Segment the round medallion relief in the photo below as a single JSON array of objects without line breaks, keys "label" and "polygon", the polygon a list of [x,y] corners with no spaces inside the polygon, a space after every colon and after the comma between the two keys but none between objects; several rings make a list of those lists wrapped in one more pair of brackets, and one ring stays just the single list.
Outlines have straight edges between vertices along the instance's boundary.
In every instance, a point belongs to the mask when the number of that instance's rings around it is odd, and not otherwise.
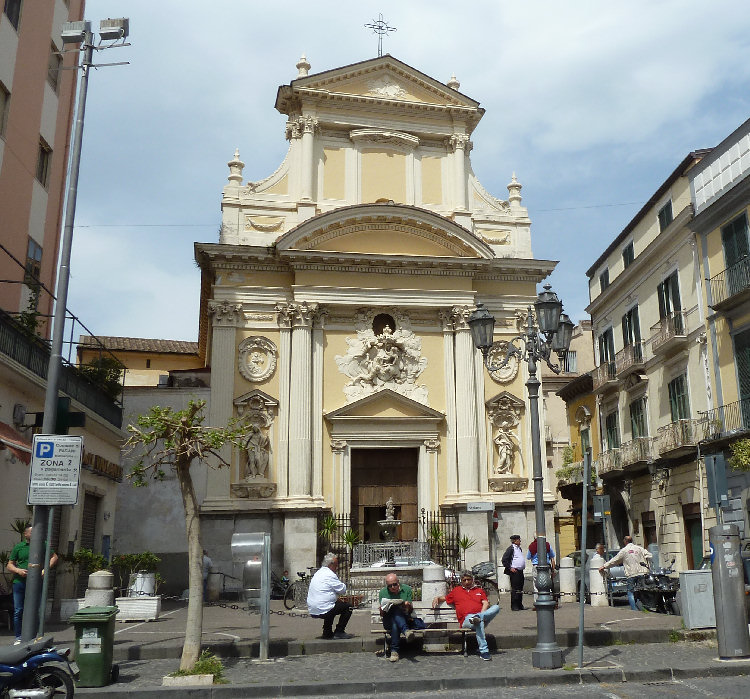
[{"label": "round medallion relief", "polygon": [[[516,356],[512,355],[505,366],[498,370],[489,372],[491,377],[495,382],[503,384],[509,383],[516,377],[519,367],[519,362]],[[508,343],[505,341],[495,341],[490,349],[488,357],[490,365],[499,365],[505,360]]]},{"label": "round medallion relief", "polygon": [[267,338],[259,336],[252,336],[243,340],[239,346],[238,368],[243,377],[252,382],[259,382],[268,379],[275,371],[277,359],[277,349],[275,344]]}]

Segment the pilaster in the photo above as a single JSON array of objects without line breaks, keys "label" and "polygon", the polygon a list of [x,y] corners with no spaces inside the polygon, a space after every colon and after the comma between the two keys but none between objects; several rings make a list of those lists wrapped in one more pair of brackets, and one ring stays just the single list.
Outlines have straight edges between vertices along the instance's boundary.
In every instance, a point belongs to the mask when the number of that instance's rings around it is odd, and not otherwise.
[{"label": "pilaster", "polygon": [[283,499],[289,496],[289,434],[291,351],[291,314],[290,304],[278,304],[275,308],[280,335],[278,368],[279,372],[279,404],[278,427],[279,431],[278,448],[277,489],[277,497]]},{"label": "pilaster", "polygon": [[[236,347],[236,332],[242,321],[242,304],[228,301],[209,301],[207,310],[213,325],[211,353],[211,399],[208,420],[210,426],[221,427],[225,426],[233,416],[234,383],[237,350]],[[207,476],[206,499],[229,499],[231,479],[231,469],[223,469],[208,469]],[[225,445],[221,451],[221,456],[229,462],[231,458],[231,445]]]},{"label": "pilaster", "polygon": [[325,320],[327,316],[327,310],[319,309],[315,315],[312,333],[312,415],[317,416],[312,421],[312,497],[322,501],[323,497],[323,421],[319,416],[323,415],[323,366]]},{"label": "pilaster", "polygon": [[458,491],[457,457],[456,450],[456,392],[455,369],[454,334],[453,314],[449,311],[440,311],[440,317],[443,335],[445,389],[446,401],[446,437],[445,442],[446,446],[447,494],[449,496],[455,495]]}]

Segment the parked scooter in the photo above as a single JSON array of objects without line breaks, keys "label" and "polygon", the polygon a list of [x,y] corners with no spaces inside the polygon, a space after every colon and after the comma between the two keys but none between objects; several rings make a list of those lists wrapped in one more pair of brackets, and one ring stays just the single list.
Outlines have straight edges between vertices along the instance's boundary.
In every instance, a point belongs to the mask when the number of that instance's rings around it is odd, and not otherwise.
[{"label": "parked scooter", "polygon": [[643,607],[649,611],[659,613],[680,615],[680,610],[676,600],[676,596],[679,589],[679,579],[672,576],[674,572],[673,567],[675,560],[674,558],[668,567],[653,569],[643,576],[636,588],[636,593]]},{"label": "parked scooter", "polygon": [[58,649],[54,646],[52,636],[39,641],[0,647],[0,699],[19,697],[31,699],[38,697],[56,697],[68,699],[74,695],[74,679],[78,679],[79,673],[77,664],[67,659],[71,649]]}]

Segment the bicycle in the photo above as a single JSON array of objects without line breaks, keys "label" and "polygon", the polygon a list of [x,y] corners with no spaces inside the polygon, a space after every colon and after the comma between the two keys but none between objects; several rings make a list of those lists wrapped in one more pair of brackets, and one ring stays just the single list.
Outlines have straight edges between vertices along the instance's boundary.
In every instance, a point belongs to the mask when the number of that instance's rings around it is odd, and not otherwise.
[{"label": "bicycle", "polygon": [[300,579],[290,584],[285,592],[283,601],[286,609],[292,610],[296,607],[306,607],[307,603],[307,599],[310,583],[312,576],[316,569],[314,567],[310,567],[307,574],[303,572],[296,572]]}]

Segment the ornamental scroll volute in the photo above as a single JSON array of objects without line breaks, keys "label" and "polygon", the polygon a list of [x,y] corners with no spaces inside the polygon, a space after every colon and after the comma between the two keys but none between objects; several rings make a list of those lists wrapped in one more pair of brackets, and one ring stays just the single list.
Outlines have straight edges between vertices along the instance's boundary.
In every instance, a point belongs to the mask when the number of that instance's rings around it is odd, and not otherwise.
[{"label": "ornamental scroll volute", "polygon": [[427,358],[421,355],[421,339],[412,332],[408,316],[395,309],[385,312],[379,309],[360,309],[355,316],[356,336],[345,338],[349,346],[346,355],[335,357],[339,371],[349,377],[350,381],[343,389],[347,399],[351,402],[386,388],[424,404],[428,406],[428,388],[423,384],[417,384],[417,379],[427,366]]},{"label": "ornamental scroll volute", "polygon": [[518,429],[525,406],[524,402],[508,392],[503,392],[486,403],[488,418],[492,428],[493,450],[493,457],[491,467],[491,482],[493,478],[513,476],[516,469],[516,457],[519,452],[519,444]]}]

